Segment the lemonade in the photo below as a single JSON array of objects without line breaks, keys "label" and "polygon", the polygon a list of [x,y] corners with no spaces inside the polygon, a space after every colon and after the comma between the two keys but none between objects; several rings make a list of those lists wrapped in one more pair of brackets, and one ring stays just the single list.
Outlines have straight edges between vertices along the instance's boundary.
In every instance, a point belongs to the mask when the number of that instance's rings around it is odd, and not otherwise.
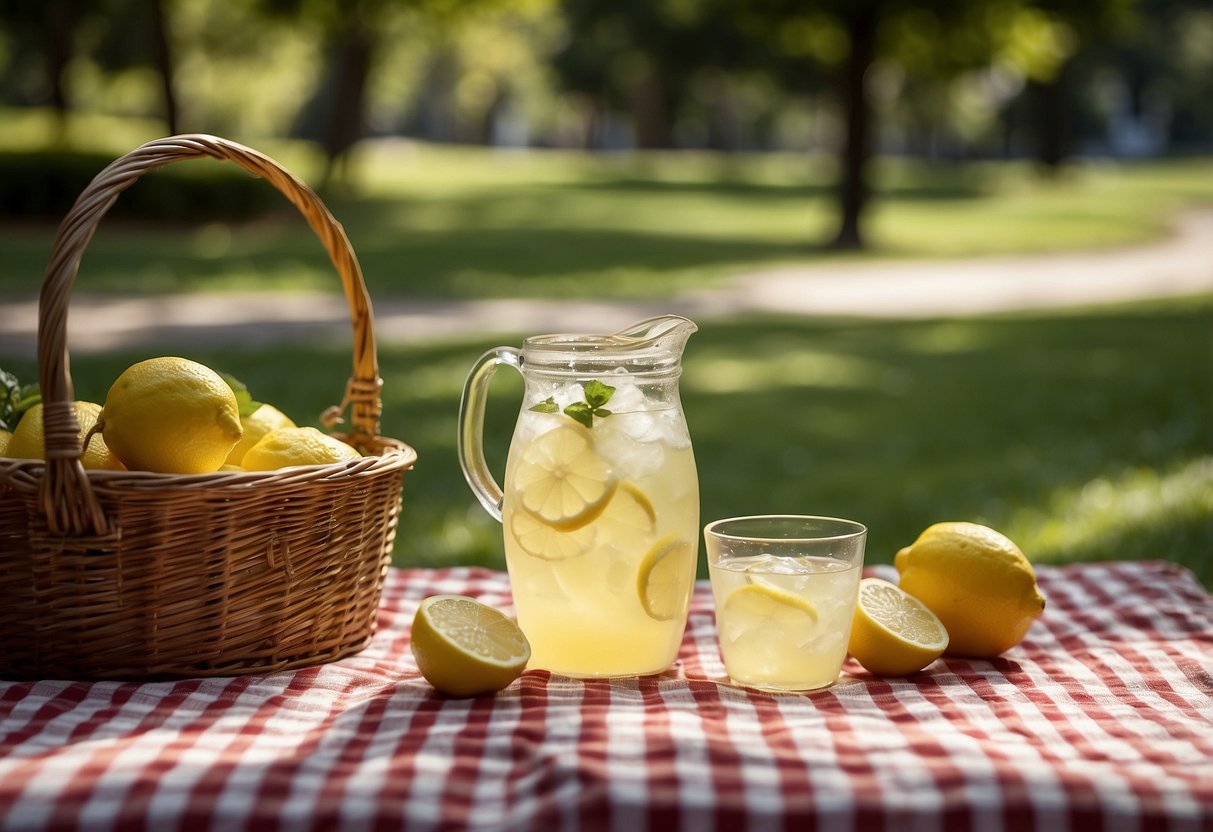
[{"label": "lemonade", "polygon": [[709,568],[715,601],[721,651],[729,675],[737,684],[784,689],[814,689],[834,683],[846,654],[861,567],[843,561],[813,557],[798,558],[759,555],[722,562]]},{"label": "lemonade", "polygon": [[835,683],[846,655],[861,575],[867,531],[861,523],[837,518],[796,515],[765,515],[718,520],[708,524],[704,530],[722,659],[733,683],[761,688],[796,691],[817,689]]},{"label": "lemonade", "polygon": [[502,513],[505,553],[519,623],[532,647],[531,666],[584,678],[660,673],[672,663],[680,646],[696,570],[699,500],[695,461],[681,410],[665,396],[649,394],[622,374],[604,379],[610,384],[610,401],[591,418],[575,419],[564,411],[571,404],[595,399],[583,383],[565,383],[524,404],[516,427],[506,468]]}]

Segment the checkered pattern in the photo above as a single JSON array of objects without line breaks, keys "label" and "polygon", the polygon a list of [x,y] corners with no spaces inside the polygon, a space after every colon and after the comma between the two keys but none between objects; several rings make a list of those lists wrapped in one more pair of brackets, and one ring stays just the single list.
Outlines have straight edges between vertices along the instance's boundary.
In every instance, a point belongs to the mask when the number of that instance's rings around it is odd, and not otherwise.
[{"label": "checkered pattern", "polygon": [[532,670],[497,697],[458,701],[440,699],[419,676],[409,648],[409,624],[420,600],[431,593],[464,593],[508,609],[511,600],[505,574],[476,569],[394,570],[389,574],[376,639],[364,653],[333,665],[268,676],[156,683],[0,682],[0,827],[19,830],[504,829],[731,830],[736,829],[903,830],[1213,830],[1213,600],[1186,571],[1153,562],[1038,569],[1050,605],[1024,643],[996,661],[945,660],[906,680],[877,680],[849,660],[843,681],[829,690],[803,695],[771,695],[724,685],[708,586],[698,586],[679,661],[668,674],[640,679],[583,682]]}]

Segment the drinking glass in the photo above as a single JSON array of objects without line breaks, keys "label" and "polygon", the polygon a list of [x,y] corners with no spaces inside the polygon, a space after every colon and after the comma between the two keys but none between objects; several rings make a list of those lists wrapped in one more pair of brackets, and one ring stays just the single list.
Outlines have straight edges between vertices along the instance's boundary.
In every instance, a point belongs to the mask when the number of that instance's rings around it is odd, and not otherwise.
[{"label": "drinking glass", "polygon": [[704,531],[710,578],[714,597],[721,650],[727,672],[734,684],[771,690],[802,691],[827,687],[836,681],[845,658],[863,564],[867,530],[862,524],[846,519],[798,515],[768,515],[722,519],[708,524]]}]

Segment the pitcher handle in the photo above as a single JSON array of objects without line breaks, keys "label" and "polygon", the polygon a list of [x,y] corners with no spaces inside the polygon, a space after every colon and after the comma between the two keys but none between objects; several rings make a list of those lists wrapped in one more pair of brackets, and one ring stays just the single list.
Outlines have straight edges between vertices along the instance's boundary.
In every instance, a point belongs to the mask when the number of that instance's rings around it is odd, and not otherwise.
[{"label": "pitcher handle", "polygon": [[483,431],[489,383],[500,365],[508,365],[522,373],[522,352],[510,347],[496,347],[483,354],[474,365],[465,383],[460,403],[457,451],[460,464],[466,480],[481,504],[498,522],[502,521],[503,490],[493,477],[485,458],[483,442]]}]

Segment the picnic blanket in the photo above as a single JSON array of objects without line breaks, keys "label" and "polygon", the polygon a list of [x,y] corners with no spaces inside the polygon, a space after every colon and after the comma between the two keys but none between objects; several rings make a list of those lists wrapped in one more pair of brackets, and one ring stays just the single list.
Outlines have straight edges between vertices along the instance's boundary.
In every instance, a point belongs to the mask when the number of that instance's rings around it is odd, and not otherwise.
[{"label": "picnic blanket", "polygon": [[[410,622],[421,599],[435,593],[469,594],[509,611],[511,600],[506,574],[477,568],[389,571],[375,641],[357,656],[326,666],[260,676],[153,683],[0,682],[0,827],[13,830],[376,829],[728,830],[737,829],[902,830],[1213,830],[1213,600],[1188,572],[1165,562],[1137,562],[1038,568],[1048,607],[1022,644],[995,661],[945,659],[906,679],[876,679],[849,659],[838,685],[808,694],[773,694],[728,686],[717,643],[709,586],[698,583],[679,659],[670,671],[653,677],[582,681],[533,670],[495,697],[453,701],[437,695],[419,675],[409,647]],[[867,571],[889,577],[888,566]]]}]

